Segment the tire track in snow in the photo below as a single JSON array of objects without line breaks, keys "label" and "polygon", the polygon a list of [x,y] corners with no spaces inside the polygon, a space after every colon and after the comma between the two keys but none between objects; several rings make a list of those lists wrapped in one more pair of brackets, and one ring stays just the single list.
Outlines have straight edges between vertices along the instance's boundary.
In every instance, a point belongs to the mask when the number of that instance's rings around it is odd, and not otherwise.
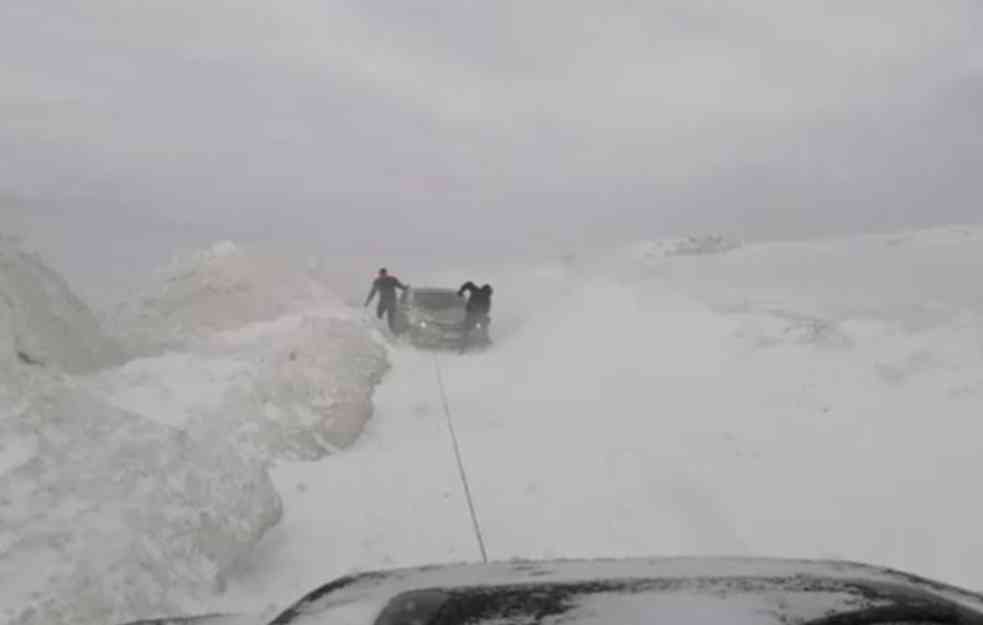
[{"label": "tire track in snow", "polygon": [[435,353],[433,357],[435,372],[443,409],[452,443],[458,469],[469,511],[475,536],[483,563],[488,563],[487,552],[481,528],[476,511],[466,471],[463,462],[459,442],[455,430],[438,357]]},{"label": "tire track in snow", "polygon": [[231,577],[229,590],[208,609],[237,612],[264,610],[268,604],[282,606],[309,589],[349,573],[474,559],[474,537],[462,500],[452,452],[448,447],[430,355],[395,348],[389,353],[394,365],[374,395],[375,413],[367,423],[365,433],[349,448],[316,462],[284,463],[272,468],[273,479],[284,500],[284,519],[241,564]]}]

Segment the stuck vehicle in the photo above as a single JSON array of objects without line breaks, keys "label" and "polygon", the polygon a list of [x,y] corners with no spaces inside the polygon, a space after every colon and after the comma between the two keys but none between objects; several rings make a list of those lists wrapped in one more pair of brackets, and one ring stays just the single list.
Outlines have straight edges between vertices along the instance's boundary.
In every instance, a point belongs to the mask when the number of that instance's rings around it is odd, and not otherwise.
[{"label": "stuck vehicle", "polygon": [[466,300],[453,289],[431,287],[429,288],[410,288],[401,299],[399,309],[399,322],[403,333],[413,345],[423,348],[463,348],[472,343],[487,343],[488,318],[477,320],[474,327],[469,327]]}]

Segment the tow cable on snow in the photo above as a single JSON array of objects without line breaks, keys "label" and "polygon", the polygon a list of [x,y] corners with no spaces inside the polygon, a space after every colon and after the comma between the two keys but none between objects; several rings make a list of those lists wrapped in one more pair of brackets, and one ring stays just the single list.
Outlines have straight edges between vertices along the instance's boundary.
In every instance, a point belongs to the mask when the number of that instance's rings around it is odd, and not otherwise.
[{"label": "tow cable on snow", "polygon": [[438,358],[436,353],[433,358],[437,381],[443,409],[451,438],[459,472],[471,519],[476,539],[483,563],[488,563],[488,558],[483,536],[460,451],[460,447],[455,430]]}]

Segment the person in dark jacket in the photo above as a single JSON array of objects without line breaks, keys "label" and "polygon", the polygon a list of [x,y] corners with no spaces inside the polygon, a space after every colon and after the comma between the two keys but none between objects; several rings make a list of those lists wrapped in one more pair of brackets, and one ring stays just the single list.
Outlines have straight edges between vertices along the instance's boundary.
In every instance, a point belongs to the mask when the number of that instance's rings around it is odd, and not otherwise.
[{"label": "person in dark jacket", "polygon": [[373,282],[371,290],[365,302],[365,306],[369,305],[374,297],[378,294],[379,298],[376,312],[379,319],[386,315],[388,326],[393,334],[397,334],[399,330],[396,322],[397,290],[406,291],[408,287],[394,276],[389,275],[386,268],[382,268]]},{"label": "person in dark jacket", "polygon": [[493,293],[492,287],[488,283],[480,287],[470,281],[462,285],[458,292],[458,296],[464,296],[465,292],[469,294],[468,300],[466,304],[465,341],[467,341],[475,327],[484,322],[485,333],[490,320],[489,315],[491,308],[491,297]]}]

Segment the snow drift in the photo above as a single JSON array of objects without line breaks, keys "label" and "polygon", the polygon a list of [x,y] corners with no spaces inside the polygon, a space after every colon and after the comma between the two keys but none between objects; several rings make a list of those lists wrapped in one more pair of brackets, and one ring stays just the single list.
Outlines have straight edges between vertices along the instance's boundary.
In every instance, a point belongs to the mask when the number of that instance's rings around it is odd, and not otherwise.
[{"label": "snow drift", "polygon": [[22,411],[0,421],[0,438],[28,450],[0,475],[0,505],[3,511],[0,529],[0,577],[3,581],[3,604],[12,625],[50,625],[122,622],[144,616],[186,611],[223,584],[223,573],[280,518],[280,502],[262,464],[242,459],[235,448],[219,436],[209,441],[193,441],[179,431],[112,408],[84,393],[57,385]]},{"label": "snow drift", "polygon": [[297,317],[287,317],[277,323],[252,326],[240,332],[221,335],[215,338],[221,349],[244,350],[257,360],[257,345],[267,345],[257,363],[254,383],[227,397],[224,415],[253,415],[254,423],[247,429],[252,433],[267,430],[262,424],[273,424],[280,437],[266,436],[264,440],[275,441],[272,449],[277,456],[295,459],[315,459],[327,452],[350,445],[361,433],[372,412],[372,393],[388,366],[384,349],[361,325],[350,319],[310,313]]},{"label": "snow drift", "polygon": [[[8,239],[0,242],[0,533],[0,615],[15,625],[51,625],[120,622],[135,618],[194,610],[195,602],[222,586],[226,571],[281,517],[281,503],[266,472],[266,459],[244,454],[224,427],[198,427],[194,433],[114,406],[67,374],[92,372],[121,358],[121,349],[101,331],[95,317],[56,273]],[[364,401],[362,390],[335,394],[340,403]],[[257,348],[256,362],[266,359]]]},{"label": "snow drift", "polygon": [[113,404],[185,430],[194,439],[206,439],[222,432],[239,443],[242,451],[267,460],[280,459],[311,460],[354,442],[372,413],[372,392],[387,367],[385,351],[351,310],[339,302],[316,274],[282,260],[250,253],[230,243],[220,243],[203,252],[180,255],[133,305],[122,308],[120,319],[132,349],[147,356],[89,378],[89,386]]},{"label": "snow drift", "polygon": [[264,461],[283,460],[313,460],[354,443],[373,411],[372,392],[387,367],[384,349],[356,322],[328,315],[322,310],[249,325],[239,330],[216,334],[207,341],[185,350],[134,360],[121,367],[109,369],[86,379],[87,387],[116,406],[183,430],[195,441],[222,437],[235,442],[238,452]]},{"label": "snow drift", "polygon": [[299,270],[285,259],[256,253],[249,253],[232,242],[221,242],[205,250],[181,253],[159,272],[141,294],[120,306],[116,316],[120,330],[131,346],[145,353],[151,353],[167,348],[182,348],[190,341],[206,338],[214,333],[236,329],[251,323],[274,320],[288,314],[328,306],[340,307],[340,303],[317,276],[306,270]]}]

